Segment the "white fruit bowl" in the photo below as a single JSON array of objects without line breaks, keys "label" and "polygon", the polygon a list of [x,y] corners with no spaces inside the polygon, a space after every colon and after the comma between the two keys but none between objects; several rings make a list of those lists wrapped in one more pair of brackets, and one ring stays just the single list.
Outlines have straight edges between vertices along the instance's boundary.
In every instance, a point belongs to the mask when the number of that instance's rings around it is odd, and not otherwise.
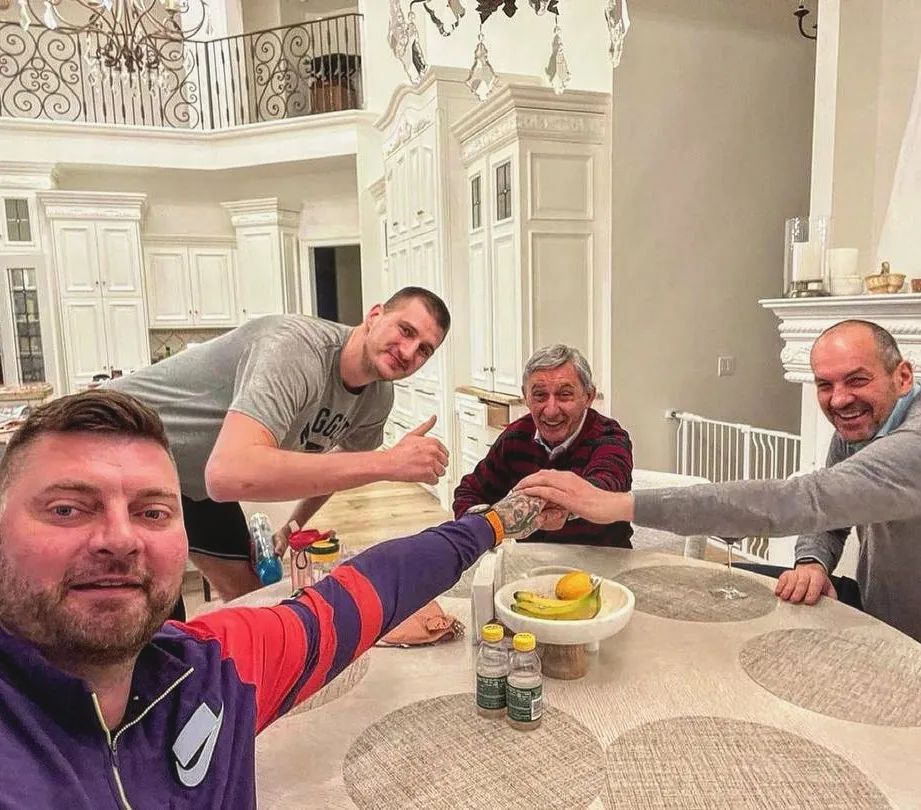
[{"label": "white fruit bowl", "polygon": [[555,620],[536,618],[513,612],[510,607],[514,602],[513,594],[517,591],[532,591],[543,596],[553,597],[556,584],[560,577],[558,573],[527,577],[507,584],[496,592],[494,599],[497,620],[514,632],[531,632],[539,643],[565,645],[591,644],[598,642],[616,634],[626,626],[634,612],[635,598],[631,590],[618,583],[607,579],[601,581],[601,609],[593,619],[573,620]]}]

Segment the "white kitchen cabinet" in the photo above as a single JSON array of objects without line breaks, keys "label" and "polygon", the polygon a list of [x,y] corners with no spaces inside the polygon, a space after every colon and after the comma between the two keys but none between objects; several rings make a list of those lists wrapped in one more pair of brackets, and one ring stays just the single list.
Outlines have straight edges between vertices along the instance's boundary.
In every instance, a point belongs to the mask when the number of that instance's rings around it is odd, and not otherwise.
[{"label": "white kitchen cabinet", "polygon": [[71,391],[91,383],[94,374],[109,373],[109,356],[105,330],[105,319],[101,299],[78,298],[62,299],[61,309],[64,349],[68,379]]},{"label": "white kitchen cabinet", "polygon": [[110,370],[118,369],[128,372],[150,364],[148,329],[139,330],[136,325],[145,323],[144,300],[139,298],[104,298],[103,303],[103,312],[107,350]]},{"label": "white kitchen cabinet", "polygon": [[201,327],[215,328],[236,326],[238,322],[235,291],[236,287],[232,246],[228,244],[209,244],[204,239],[192,244],[183,244],[177,236],[175,244],[169,244],[174,238],[157,239],[155,243],[148,241],[145,251],[147,272],[148,310],[151,327],[158,328]]},{"label": "white kitchen cabinet", "polygon": [[591,362],[602,390],[610,383],[610,199],[609,156],[605,154],[610,98],[607,94],[570,91],[560,98],[547,88],[509,84],[489,101],[463,117],[451,128],[461,144],[465,170],[465,223],[467,231],[467,283],[471,315],[478,327],[469,331],[469,376],[466,382],[484,390],[519,396],[524,363],[536,349],[558,342],[579,348]]},{"label": "white kitchen cabinet", "polygon": [[438,418],[431,433],[446,445],[452,458],[447,475],[434,487],[426,487],[449,509],[457,476],[453,399],[460,369],[465,379],[468,365],[466,343],[455,339],[456,330],[466,328],[465,229],[463,198],[459,188],[464,176],[459,144],[450,131],[450,124],[476,105],[458,73],[434,67],[419,88],[398,88],[378,125],[384,136],[384,185],[387,261],[382,287],[389,295],[406,286],[419,286],[434,292],[445,301],[456,324],[441,348],[416,374],[396,388],[394,409],[387,440],[398,440],[403,426],[414,427],[434,415]]},{"label": "white kitchen cabinet", "polygon": [[479,328],[470,332],[470,384],[485,390],[515,395],[520,393],[522,360],[521,297],[521,276],[518,243],[518,222],[516,202],[511,196],[517,174],[517,160],[513,149],[507,148],[488,158],[474,162],[467,170],[468,270],[468,286],[471,310],[476,316]]},{"label": "white kitchen cabinet", "polygon": [[59,350],[65,391],[72,391],[90,383],[94,374],[110,374],[115,368],[127,372],[149,364],[149,343],[139,225],[145,196],[137,194],[62,191],[54,190],[37,193],[48,219],[58,307],[61,313],[61,329]]},{"label": "white kitchen cabinet", "polygon": [[235,280],[233,270],[233,251],[228,249],[198,247],[190,249],[191,286],[193,307],[196,323],[203,326],[236,325]]},{"label": "white kitchen cabinet", "polygon": [[300,216],[299,211],[282,207],[276,197],[222,203],[235,229],[237,249],[236,280],[236,304],[241,322],[266,315],[301,311],[299,253],[297,249],[297,232]]},{"label": "white kitchen cabinet", "polygon": [[161,328],[182,327],[192,324],[192,294],[187,249],[182,247],[152,247],[148,246],[145,251],[148,297],[148,310],[151,328]]}]

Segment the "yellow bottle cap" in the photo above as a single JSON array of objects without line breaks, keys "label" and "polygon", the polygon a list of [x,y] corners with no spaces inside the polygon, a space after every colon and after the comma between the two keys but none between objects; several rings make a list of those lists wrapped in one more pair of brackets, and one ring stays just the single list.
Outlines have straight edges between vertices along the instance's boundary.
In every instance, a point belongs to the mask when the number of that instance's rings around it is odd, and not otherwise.
[{"label": "yellow bottle cap", "polygon": [[526,652],[534,650],[536,645],[536,640],[533,634],[525,632],[521,633],[516,633],[513,638],[513,646],[516,651],[522,652]]},{"label": "yellow bottle cap", "polygon": [[504,630],[500,625],[494,624],[488,624],[483,626],[481,633],[483,640],[492,643],[501,641],[504,636]]}]

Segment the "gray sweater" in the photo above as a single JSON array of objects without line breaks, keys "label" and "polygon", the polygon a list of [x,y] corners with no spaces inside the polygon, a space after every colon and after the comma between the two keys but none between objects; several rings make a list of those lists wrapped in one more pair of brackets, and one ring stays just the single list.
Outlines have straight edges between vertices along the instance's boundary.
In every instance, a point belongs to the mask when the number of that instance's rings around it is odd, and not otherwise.
[{"label": "gray sweater", "polygon": [[849,529],[856,526],[860,544],[856,575],[865,611],[921,642],[921,395],[913,401],[900,425],[848,457],[846,444],[837,433],[830,444],[827,467],[790,480],[758,480],[634,492],[636,524],[687,535],[710,535],[731,537],[800,535],[796,548],[796,557],[813,556],[832,572],[839,561]]}]

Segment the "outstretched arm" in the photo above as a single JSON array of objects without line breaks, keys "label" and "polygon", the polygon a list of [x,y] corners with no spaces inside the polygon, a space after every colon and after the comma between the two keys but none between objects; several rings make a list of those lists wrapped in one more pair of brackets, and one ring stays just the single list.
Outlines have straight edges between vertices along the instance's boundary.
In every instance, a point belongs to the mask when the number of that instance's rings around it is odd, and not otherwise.
[{"label": "outstretched arm", "polygon": [[224,656],[233,660],[242,680],[255,686],[259,731],[325,685],[380,638],[420,608],[455,584],[463,571],[506,536],[522,536],[535,528],[542,504],[516,493],[495,506],[495,516],[470,515],[409,537],[392,540],[373,547],[340,566],[314,586],[298,592],[295,597],[273,608],[229,608],[206,615],[185,625],[187,631],[200,638],[217,639]]}]

